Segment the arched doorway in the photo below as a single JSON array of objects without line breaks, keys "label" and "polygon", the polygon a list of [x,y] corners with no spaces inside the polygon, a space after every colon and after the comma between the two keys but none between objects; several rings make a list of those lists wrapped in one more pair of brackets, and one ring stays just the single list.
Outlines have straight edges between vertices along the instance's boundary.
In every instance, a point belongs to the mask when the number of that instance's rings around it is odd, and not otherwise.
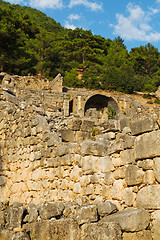
[{"label": "arched doorway", "polygon": [[108,97],[104,95],[98,94],[96,94],[89,98],[86,103],[84,109],[84,113],[85,117],[88,113],[91,114],[88,112],[93,110],[93,109],[99,113],[97,114],[101,113],[101,115],[106,115],[107,118],[116,118],[119,112],[119,108],[117,103],[112,97]]}]

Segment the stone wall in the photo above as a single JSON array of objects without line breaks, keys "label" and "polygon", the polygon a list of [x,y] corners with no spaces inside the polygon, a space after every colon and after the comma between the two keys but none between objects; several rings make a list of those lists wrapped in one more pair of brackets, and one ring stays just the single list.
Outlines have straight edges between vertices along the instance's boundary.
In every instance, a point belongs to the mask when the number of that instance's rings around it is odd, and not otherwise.
[{"label": "stone wall", "polygon": [[[25,97],[21,98],[17,98],[13,93],[1,88],[0,93],[0,190],[1,188],[0,200],[5,212],[0,215],[0,219],[3,231],[1,232],[8,234],[15,229],[20,228],[31,221],[23,219],[30,214],[29,206],[37,205],[35,212],[37,217],[34,221],[34,229],[40,229],[39,224],[46,224],[46,228],[50,229],[56,223],[56,229],[59,229],[62,223],[67,226],[67,221],[73,228],[71,233],[66,232],[67,237],[63,239],[76,239],[78,233],[81,239],[106,239],[106,232],[115,234],[115,227],[109,224],[108,221],[118,222],[120,226],[120,231],[116,233],[119,236],[123,235],[123,239],[152,239],[157,240],[159,236],[160,212],[160,131],[158,118],[146,114],[146,118],[138,119],[132,119],[123,114],[117,119],[111,119],[98,125],[93,119],[81,118],[73,114],[69,117],[65,117],[63,113],[56,110],[52,113],[45,110],[42,105],[35,102],[29,102]],[[80,209],[87,205],[87,212],[94,208],[97,214],[94,219],[82,221],[78,216],[75,224],[75,216],[70,219],[64,219],[65,210],[67,203],[76,206]],[[62,208],[61,213],[46,218],[41,215],[41,207],[45,207],[46,202],[54,203],[61,202],[57,209]],[[104,204],[108,200],[119,212],[107,218],[107,213],[100,213],[98,209],[99,204]],[[28,239],[26,233],[31,232],[30,239],[37,239],[33,235],[35,231],[29,230],[26,225],[26,230],[19,229],[24,233],[16,233],[17,238],[6,238],[7,239]],[[101,227],[105,235],[100,238],[94,238],[94,234],[88,235],[87,231],[92,233],[93,228],[98,229],[95,231],[100,231]],[[20,220],[16,220],[16,226],[8,227],[12,218],[15,214],[20,214]],[[48,240],[58,238],[54,233],[45,238]],[[38,232],[38,240],[44,239],[44,232]],[[138,228],[143,215],[147,217],[141,222],[142,227]],[[15,205],[15,201],[24,206],[22,207]],[[111,237],[107,239],[121,239],[119,237]],[[75,232],[75,236],[67,235]],[[131,221],[130,218],[135,219],[135,223]],[[77,213],[76,207],[73,207],[76,213]],[[106,206],[102,205],[102,210]],[[126,224],[122,224],[126,219]],[[5,239],[4,234],[1,239]]]},{"label": "stone wall", "polygon": [[0,73],[0,80],[2,77],[3,81],[3,84],[9,86],[9,87],[20,88],[29,88],[43,90],[43,89],[48,90],[59,92],[62,92],[62,88],[63,78],[60,73],[51,81],[50,81],[42,76],[21,76],[15,75],[11,76],[5,73]]},{"label": "stone wall", "polygon": [[[17,102],[17,105],[10,102],[1,101],[0,106],[0,128],[1,170],[1,201],[7,200],[11,203],[19,201],[25,204],[34,203],[42,203],[46,201],[71,201],[75,200],[84,202],[96,202],[111,199],[116,203],[118,208],[122,209],[129,206],[137,207],[140,203],[144,207],[140,200],[144,190],[149,191],[150,187],[155,193],[159,187],[159,162],[160,152],[159,148],[160,140],[160,131],[156,119],[148,118],[131,123],[131,128],[127,127],[122,128],[122,120],[110,120],[108,125],[104,128],[105,133],[93,137],[81,143],[71,142],[71,137],[68,143],[62,142],[60,136],[55,131],[51,131],[48,116],[43,112],[37,112],[35,108],[25,105],[25,102]],[[80,118],[71,118],[67,125],[74,130],[79,129]],[[85,120],[85,122],[86,132],[81,131],[83,128],[78,132],[86,135],[89,128],[90,121]],[[155,204],[149,198],[150,204]],[[152,193],[151,197],[156,195]]]},{"label": "stone wall", "polygon": [[151,231],[149,230],[150,226],[150,215],[145,209],[126,209],[118,212],[116,205],[110,201],[106,201],[103,203],[95,204],[79,205],[71,203],[53,202],[55,203],[45,203],[41,205],[36,205],[32,204],[25,206],[19,203],[15,203],[9,207],[3,204],[0,207],[0,240],[48,240],[84,240],[88,239],[93,240],[130,240],[134,239],[139,240],[152,240]]},{"label": "stone wall", "polygon": [[[153,95],[152,99],[143,99],[141,94],[129,95],[123,93],[117,92],[113,92],[98,90],[74,89],[68,89],[62,86],[63,79],[59,73],[56,78],[51,81],[45,78],[36,76],[19,76],[15,75],[11,76],[5,73],[0,73],[0,80],[2,82],[0,86],[0,92],[3,88],[3,90],[7,91],[22,101],[24,101],[28,104],[43,108],[46,112],[53,113],[57,111],[62,112],[65,116],[69,116],[72,113],[81,117],[90,115],[91,120],[101,123],[108,119],[108,108],[112,108],[116,113],[116,118],[119,118],[120,114],[124,115],[132,120],[141,119],[152,116],[153,117],[160,119],[159,113],[160,109],[159,105],[154,103],[155,96]],[[93,111],[95,108],[97,112]]]}]

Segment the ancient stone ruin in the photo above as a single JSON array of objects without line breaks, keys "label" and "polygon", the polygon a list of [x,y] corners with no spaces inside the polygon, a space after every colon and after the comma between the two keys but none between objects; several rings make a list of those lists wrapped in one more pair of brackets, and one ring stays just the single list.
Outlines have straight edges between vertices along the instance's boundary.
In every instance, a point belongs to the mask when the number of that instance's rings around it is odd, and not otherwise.
[{"label": "ancient stone ruin", "polygon": [[[19,77],[1,73],[2,84],[0,86],[0,221],[0,240],[129,240],[158,240],[160,233],[160,125],[159,106],[145,100],[139,95],[130,96],[121,93],[96,91],[87,91],[83,89],[74,89],[60,88],[56,89],[47,82],[43,89],[31,85],[27,88],[26,83],[31,77]],[[59,74],[57,83],[62,85],[62,79]]]}]

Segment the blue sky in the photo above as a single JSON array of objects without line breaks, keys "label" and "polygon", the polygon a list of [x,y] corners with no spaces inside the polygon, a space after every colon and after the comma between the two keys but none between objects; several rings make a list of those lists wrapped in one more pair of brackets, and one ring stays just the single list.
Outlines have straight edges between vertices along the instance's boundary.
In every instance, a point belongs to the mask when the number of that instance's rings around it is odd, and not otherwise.
[{"label": "blue sky", "polygon": [[40,10],[57,21],[61,23],[62,26],[73,29],[77,27],[81,27],[86,30],[91,30],[93,34],[100,35],[106,38],[114,39],[115,37],[120,36],[124,41],[124,43],[129,51],[131,48],[136,47],[147,44],[149,42],[160,50],[160,0],[133,0],[129,1],[125,0],[80,0],[9,0],[8,2],[32,7]]}]

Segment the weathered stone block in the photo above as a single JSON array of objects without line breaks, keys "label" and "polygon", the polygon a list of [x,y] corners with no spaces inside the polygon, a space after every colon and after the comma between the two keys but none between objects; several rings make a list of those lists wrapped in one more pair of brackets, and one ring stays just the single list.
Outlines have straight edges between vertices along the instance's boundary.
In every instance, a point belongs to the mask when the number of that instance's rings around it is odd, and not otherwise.
[{"label": "weathered stone block", "polygon": [[143,160],[137,162],[138,167],[143,168],[143,170],[152,170],[154,165],[154,161],[151,159],[147,159]]},{"label": "weathered stone block", "polygon": [[133,233],[128,233],[124,232],[123,235],[123,240],[152,240],[152,238],[151,234],[149,230],[144,230],[146,231],[142,231]]},{"label": "weathered stone block", "polygon": [[99,171],[99,158],[94,156],[86,156],[82,158],[82,170],[87,174],[92,174],[98,171]]},{"label": "weathered stone block", "polygon": [[89,184],[86,188],[86,195],[93,195],[94,193],[94,185],[93,184]]},{"label": "weathered stone block", "polygon": [[130,207],[131,206],[132,206],[136,198],[136,193],[133,192],[131,188],[125,188],[123,194],[123,198],[126,205]]},{"label": "weathered stone block", "polygon": [[123,143],[123,145],[124,149],[128,149],[133,148],[135,139],[137,137],[133,136],[131,137]]},{"label": "weathered stone block", "polygon": [[125,183],[124,180],[120,179],[119,180],[115,180],[113,185],[111,189],[112,198],[118,200],[122,200],[124,188]]},{"label": "weathered stone block", "polygon": [[96,135],[95,138],[98,139],[112,140],[116,138],[116,136],[115,132],[107,132],[107,133]]},{"label": "weathered stone block", "polygon": [[141,189],[140,190],[137,195],[136,204],[136,205],[138,208],[153,209],[158,209],[156,210],[160,209],[160,185],[153,185],[151,186],[147,186]]},{"label": "weathered stone block", "polygon": [[73,192],[78,193],[76,194],[80,194],[82,190],[80,183],[75,183],[73,188]]},{"label": "weathered stone block", "polygon": [[13,230],[15,228],[21,228],[23,215],[24,213],[25,208],[23,207],[15,207],[11,206],[11,207],[7,209],[6,220],[6,225],[7,229],[9,229]]},{"label": "weathered stone block", "polygon": [[80,175],[80,171],[81,169],[76,165],[72,170],[70,174],[70,179],[74,181],[77,181],[79,179]]},{"label": "weathered stone block", "polygon": [[90,132],[76,131],[75,134],[75,138],[76,142],[79,142],[80,143],[86,140],[91,139],[91,133]]},{"label": "weathered stone block", "polygon": [[82,122],[81,129],[81,131],[88,132],[92,132],[93,129],[95,125],[95,122],[90,120],[85,120],[85,118]]},{"label": "weathered stone block", "polygon": [[47,167],[56,167],[61,166],[60,160],[62,159],[58,157],[54,158],[48,158],[44,163],[42,160],[41,165],[43,168],[44,166]]},{"label": "weathered stone block", "polygon": [[135,165],[129,165],[126,169],[126,171],[125,176],[127,185],[130,186],[138,185],[138,184],[142,183],[143,179],[144,172]]},{"label": "weathered stone block", "polygon": [[4,212],[2,211],[0,211],[0,230],[4,227],[5,223]]},{"label": "weathered stone block", "polygon": [[154,157],[160,156],[160,130],[159,130],[143,134],[142,136],[138,136],[135,141],[135,149],[134,147],[135,153],[135,158],[136,160],[141,159],[153,158]]},{"label": "weathered stone block", "polygon": [[55,133],[50,133],[49,136],[49,138],[47,142],[47,146],[50,147],[54,146],[57,142],[60,142],[60,140],[57,134]]},{"label": "weathered stone block", "polygon": [[31,127],[34,127],[35,125],[36,129],[36,133],[45,132],[43,133],[48,133],[50,132],[48,123],[47,122],[46,118],[40,115],[35,115],[31,117],[30,121]]},{"label": "weathered stone block", "polygon": [[123,140],[121,139],[118,141],[113,142],[110,146],[109,144],[108,151],[108,153],[109,155],[114,153],[118,153],[123,150],[124,150],[123,144]]},{"label": "weathered stone block", "polygon": [[74,142],[75,140],[75,132],[71,130],[65,129],[59,131],[61,135],[62,140],[66,142]]},{"label": "weathered stone block", "polygon": [[61,166],[71,166],[74,162],[74,155],[72,154],[68,154],[66,155],[65,155],[59,158],[59,162]]},{"label": "weathered stone block", "polygon": [[139,119],[132,123],[131,122],[131,127],[132,135],[137,135],[147,132],[153,131],[155,127],[156,119],[150,118],[147,118],[143,119]]},{"label": "weathered stone block", "polygon": [[160,211],[158,211],[160,210],[156,211],[152,213],[151,214],[151,218],[152,222],[151,227],[151,232],[153,240],[155,240],[159,239],[160,233]]},{"label": "weathered stone block", "polygon": [[66,144],[62,144],[56,148],[55,156],[62,156],[70,153],[69,149],[70,151],[70,149],[68,145]]},{"label": "weathered stone block", "polygon": [[7,179],[3,176],[0,176],[0,186],[6,185],[5,184]]},{"label": "weathered stone block", "polygon": [[106,199],[111,199],[111,190],[110,186],[107,186],[103,185],[102,188],[102,197]]},{"label": "weathered stone block", "polygon": [[3,119],[0,123],[0,132],[3,128],[4,130],[6,126],[6,123]]},{"label": "weathered stone block", "polygon": [[109,156],[107,156],[99,158],[99,170],[104,173],[106,172],[114,169],[112,162],[112,161]]},{"label": "weathered stone block", "polygon": [[147,185],[151,185],[155,183],[154,171],[152,170],[147,170],[146,172],[145,170],[144,179],[144,183]]},{"label": "weathered stone block", "polygon": [[13,233],[12,240],[30,240],[30,239],[29,235],[25,232],[16,232],[18,233]]},{"label": "weathered stone block", "polygon": [[98,212],[99,216],[104,217],[105,215],[109,215],[116,212],[117,210],[118,212],[116,205],[114,204],[110,201],[106,201],[103,203],[99,203],[98,206]]},{"label": "weathered stone block", "polygon": [[95,222],[98,220],[97,208],[96,205],[85,205],[87,206],[83,206],[78,210],[77,211],[77,212],[75,216],[75,220],[77,221],[78,225],[83,225],[81,224]]},{"label": "weathered stone block", "polygon": [[8,230],[1,230],[0,233],[0,240],[11,240],[13,235],[13,232]]},{"label": "weathered stone block", "polygon": [[106,185],[110,185],[113,184],[114,180],[113,175],[111,171],[107,171],[109,172],[106,172],[104,178],[104,182]]},{"label": "weathered stone block", "polygon": [[113,119],[109,119],[109,120],[101,124],[102,127],[104,128],[105,132],[114,132],[119,131],[120,127],[119,121]]},{"label": "weathered stone block", "polygon": [[121,164],[124,165],[131,163],[134,163],[135,161],[134,153],[134,149],[128,149],[120,152]]},{"label": "weathered stone block", "polygon": [[100,176],[96,173],[94,174],[90,177],[91,184],[92,183],[94,184],[99,183]]},{"label": "weathered stone block", "polygon": [[2,119],[3,121],[6,116],[6,114],[4,110],[1,110],[0,113],[0,121],[1,123]]},{"label": "weathered stone block", "polygon": [[15,96],[7,92],[5,92],[2,97],[4,101],[5,100],[6,100],[16,105],[19,105],[20,102],[18,98]]},{"label": "weathered stone block", "polygon": [[118,167],[122,166],[121,159],[120,157],[113,157],[112,155],[112,162],[114,167]]},{"label": "weathered stone block", "polygon": [[82,226],[81,235],[81,240],[109,240],[113,239],[120,240],[121,238],[121,229],[119,225],[119,224],[112,222],[107,222],[103,223],[97,223],[85,224]]},{"label": "weathered stone block", "polygon": [[27,229],[27,231],[31,231],[30,232],[31,239],[45,240],[58,239],[68,240],[72,240],[77,239],[75,240],[80,240],[79,235],[78,226],[74,220],[69,218],[68,219],[64,219],[56,220],[55,219],[39,221],[35,223],[30,224]]},{"label": "weathered stone block", "polygon": [[127,208],[127,209],[120,211],[112,215],[106,216],[101,220],[102,222],[113,221],[119,223],[119,226],[120,224],[122,230],[125,231],[129,232],[140,231],[145,230],[149,224],[150,217],[148,212],[143,209],[139,209]]},{"label": "weathered stone block", "polygon": [[122,133],[118,133],[116,136],[116,139],[117,141],[121,139],[121,140],[126,141],[130,139],[130,135]]},{"label": "weathered stone block", "polygon": [[90,181],[90,176],[88,175],[83,175],[83,176],[79,178],[80,183],[82,187],[85,187],[90,183],[91,179]]},{"label": "weathered stone block", "polygon": [[39,210],[40,217],[45,220],[48,219],[49,219],[53,217],[57,217],[62,215],[64,208],[64,207],[63,203],[59,202],[54,202],[56,203],[47,203],[43,204]]},{"label": "weathered stone block", "polygon": [[68,126],[68,128],[74,131],[79,131],[82,123],[82,120],[79,118],[74,118],[70,120],[67,126]]},{"label": "weathered stone block", "polygon": [[121,118],[119,122],[120,126],[120,129],[121,131],[126,127],[130,128],[130,123],[131,119],[129,117],[121,116]]},{"label": "weathered stone block", "polygon": [[114,180],[115,178],[116,180],[125,178],[125,166],[121,166],[123,167],[120,167],[116,169],[115,170],[113,173]]},{"label": "weathered stone block", "polygon": [[31,204],[26,207],[27,213],[27,214],[24,219],[23,222],[30,222],[28,223],[35,222],[37,220],[38,216],[38,207],[36,205],[32,204]]},{"label": "weathered stone block", "polygon": [[83,156],[88,155],[100,156],[104,156],[107,155],[108,145],[110,143],[106,142],[105,143],[103,142],[99,142],[88,140],[84,142],[81,145],[81,152]]},{"label": "weathered stone block", "polygon": [[156,157],[158,158],[154,158],[154,165],[153,170],[154,168],[154,174],[156,179],[160,184],[160,157]]}]

